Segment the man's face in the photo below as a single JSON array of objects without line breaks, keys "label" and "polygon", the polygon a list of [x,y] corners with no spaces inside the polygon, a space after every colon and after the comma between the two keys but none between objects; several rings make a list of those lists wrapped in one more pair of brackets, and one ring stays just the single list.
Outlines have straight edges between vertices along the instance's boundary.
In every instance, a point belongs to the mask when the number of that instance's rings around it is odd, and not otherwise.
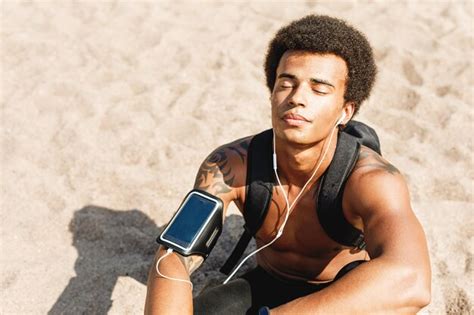
[{"label": "man's face", "polygon": [[272,112],[272,124],[277,137],[296,144],[312,144],[322,140],[327,137],[341,116],[344,106],[349,104],[349,112],[345,111],[347,115],[345,122],[352,116],[351,103],[345,104],[344,97],[345,87],[348,71],[345,61],[341,58],[332,54],[320,54],[297,51],[288,51],[281,58],[277,69],[275,85],[271,96]]}]

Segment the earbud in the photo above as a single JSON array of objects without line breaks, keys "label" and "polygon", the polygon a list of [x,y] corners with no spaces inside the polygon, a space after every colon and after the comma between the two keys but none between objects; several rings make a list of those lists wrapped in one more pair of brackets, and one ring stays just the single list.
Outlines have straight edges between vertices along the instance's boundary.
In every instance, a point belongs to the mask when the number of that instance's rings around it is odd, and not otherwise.
[{"label": "earbud", "polygon": [[340,125],[344,120],[346,117],[346,113],[344,112],[342,112],[342,114],[338,121],[337,121],[336,125]]}]

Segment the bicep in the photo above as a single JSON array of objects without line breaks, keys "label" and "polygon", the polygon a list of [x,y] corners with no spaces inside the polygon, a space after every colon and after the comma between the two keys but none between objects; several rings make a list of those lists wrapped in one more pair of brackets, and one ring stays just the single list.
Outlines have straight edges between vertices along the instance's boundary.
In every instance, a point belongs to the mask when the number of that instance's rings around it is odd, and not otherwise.
[{"label": "bicep", "polygon": [[[425,289],[430,287],[431,271],[428,249],[424,232],[422,227],[412,210],[409,204],[398,201],[388,201],[373,209],[364,220],[366,245],[366,249],[373,261],[377,261],[386,265],[388,269],[385,269],[388,275],[389,266],[395,270],[401,286],[406,285],[406,292],[412,292],[416,298],[420,292],[426,292]],[[422,305],[426,302],[420,302]],[[425,295],[422,295],[424,300]]]},{"label": "bicep", "polygon": [[407,262],[409,261],[415,264],[422,263],[428,257],[427,246],[425,236],[421,225],[411,209],[404,209],[398,208],[397,210],[387,211],[383,214],[372,215],[365,223],[365,230],[367,250],[372,258],[383,257]]},{"label": "bicep", "polygon": [[357,190],[356,204],[357,208],[355,210],[362,219],[364,226],[364,232],[367,246],[367,250],[372,258],[384,256],[406,261],[410,260],[414,263],[426,262],[428,256],[425,236],[423,230],[410,205],[409,194],[407,186],[401,174],[376,171],[370,172],[360,177]]},{"label": "bicep", "polygon": [[244,158],[236,153],[236,149],[223,146],[212,152],[202,163],[195,178],[194,189],[200,189],[218,197],[224,202],[224,214],[231,201],[237,200],[238,189],[242,184],[242,167],[244,163]]},{"label": "bicep", "polygon": [[202,162],[195,179],[194,188],[203,190],[217,196],[224,195],[232,191],[231,187],[233,183],[233,174],[227,150],[223,148],[219,148],[213,152]]}]

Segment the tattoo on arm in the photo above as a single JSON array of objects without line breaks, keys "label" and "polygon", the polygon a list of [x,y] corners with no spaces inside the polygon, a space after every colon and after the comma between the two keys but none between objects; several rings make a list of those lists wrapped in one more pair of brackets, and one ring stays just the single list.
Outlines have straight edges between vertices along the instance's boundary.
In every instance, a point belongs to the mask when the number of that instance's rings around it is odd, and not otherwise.
[{"label": "tattoo on arm", "polygon": [[202,164],[196,177],[194,187],[199,189],[208,190],[218,195],[232,191],[229,187],[233,184],[234,178],[225,149],[219,149],[212,153]]},{"label": "tattoo on arm", "polygon": [[[355,170],[359,168],[366,167],[370,167],[376,169],[380,169],[385,171],[393,175],[399,173],[400,173],[398,169],[391,164],[385,160],[379,155],[377,153],[366,150],[362,150],[359,155],[359,158],[357,164],[354,169]],[[363,161],[369,159],[367,158],[372,158],[371,160],[366,163]]]},{"label": "tattoo on arm", "polygon": [[359,153],[358,162],[360,162],[366,159],[370,156],[372,155],[366,150],[361,150]]},{"label": "tattoo on arm", "polygon": [[178,254],[178,256],[181,261],[190,275],[196,270],[198,269],[203,262],[204,260],[204,258],[200,256],[191,256],[185,257]]},{"label": "tattoo on arm", "polygon": [[235,180],[235,174],[228,156],[232,154],[238,156],[242,164],[245,162],[245,158],[248,145],[248,141],[244,141],[238,140],[239,142],[232,143],[225,147],[222,147],[213,152],[202,164],[196,177],[194,188],[205,190],[218,195],[230,192]]},{"label": "tattoo on arm", "polygon": [[246,162],[245,161],[245,153],[247,152],[249,144],[246,141],[242,141],[238,143],[238,147],[231,146],[229,149],[236,153],[239,157],[242,163]]}]

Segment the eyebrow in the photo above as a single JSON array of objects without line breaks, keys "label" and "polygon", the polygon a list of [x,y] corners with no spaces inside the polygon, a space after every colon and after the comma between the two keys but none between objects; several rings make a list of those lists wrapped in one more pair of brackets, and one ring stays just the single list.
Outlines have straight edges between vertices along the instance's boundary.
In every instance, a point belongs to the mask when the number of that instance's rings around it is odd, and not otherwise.
[{"label": "eyebrow", "polygon": [[[315,78],[311,78],[310,81],[314,84],[322,84],[330,86],[334,88],[335,88],[335,86],[329,82],[323,79]],[[282,74],[278,75],[278,78],[288,78],[294,80],[298,78],[294,75],[287,73],[280,73]]]}]

